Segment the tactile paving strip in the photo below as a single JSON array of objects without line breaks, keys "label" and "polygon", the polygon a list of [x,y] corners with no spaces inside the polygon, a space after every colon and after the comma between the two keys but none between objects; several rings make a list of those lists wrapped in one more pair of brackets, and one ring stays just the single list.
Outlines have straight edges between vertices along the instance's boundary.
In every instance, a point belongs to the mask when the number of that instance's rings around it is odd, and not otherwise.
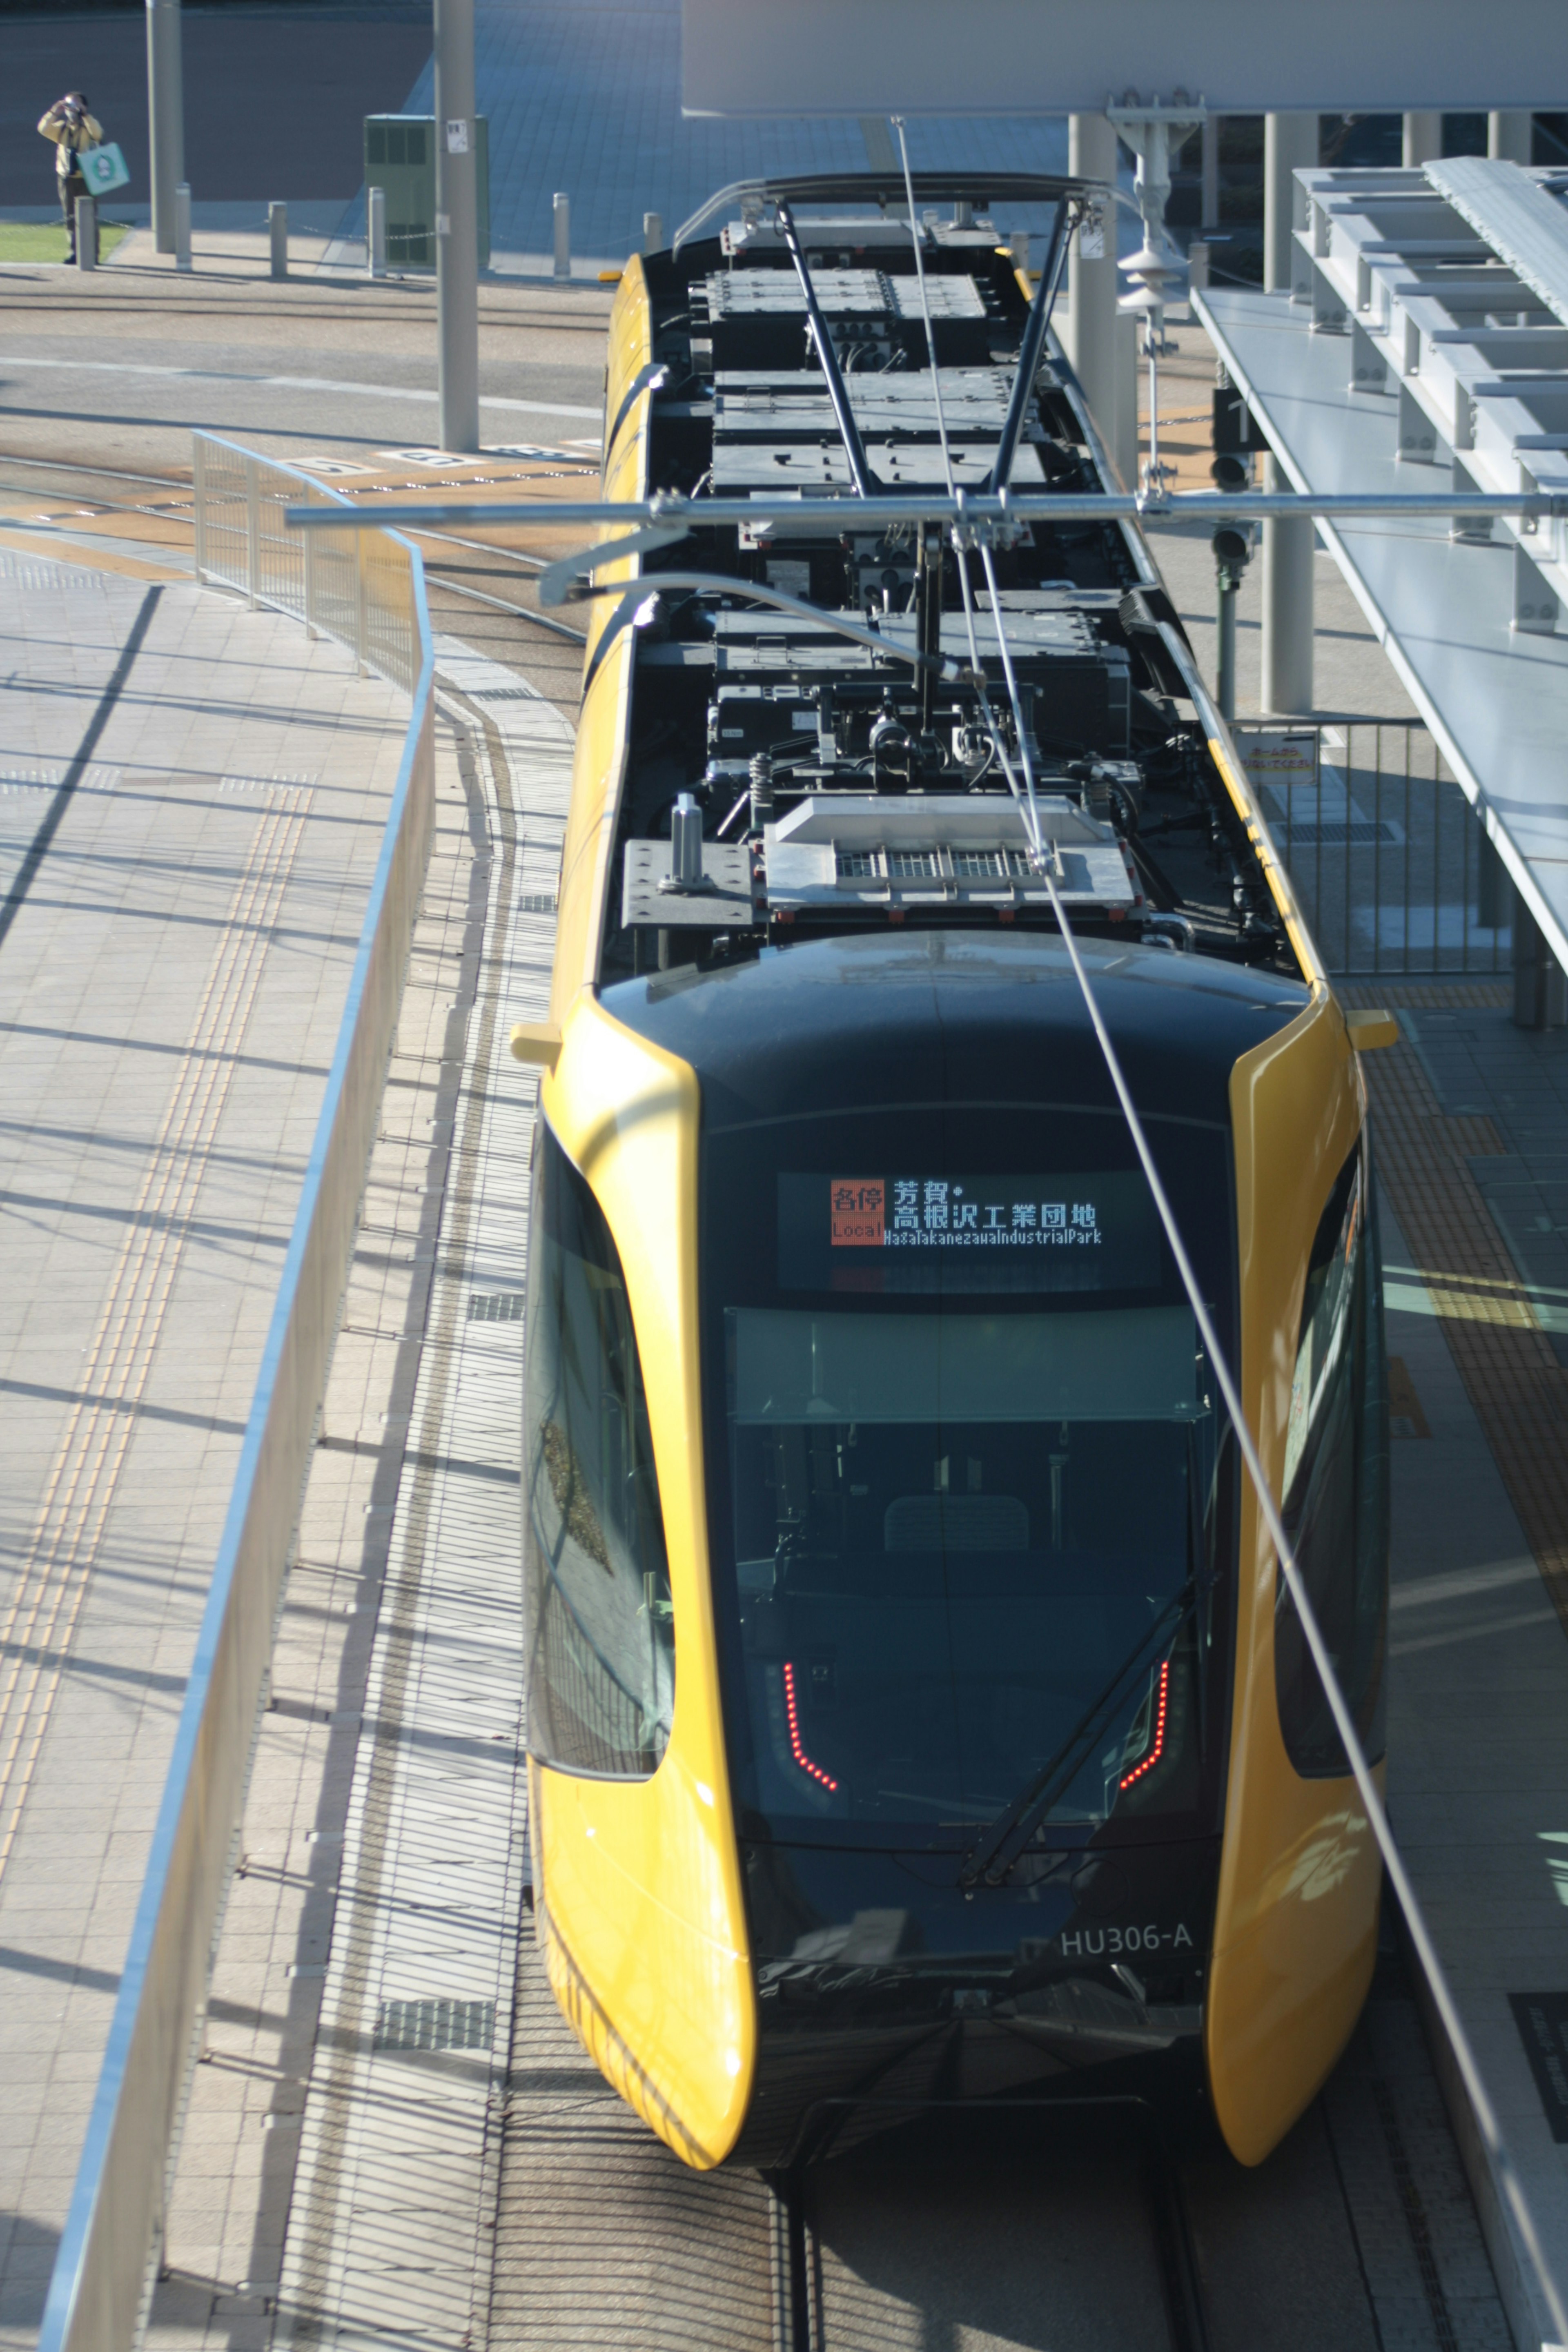
[{"label": "tactile paving strip", "polygon": [[[1506,1148],[1488,1117],[1445,1115],[1413,1048],[1405,1042],[1364,1056],[1377,1168],[1469,1397],[1552,1601],[1568,1631],[1568,1376],[1538,1323],[1530,1297],[1468,1166],[1466,1158],[1500,1154]],[[1510,1000],[1506,984],[1479,982],[1462,986],[1368,985],[1342,992],[1349,1004],[1443,1008],[1468,1005],[1500,1009]]]}]

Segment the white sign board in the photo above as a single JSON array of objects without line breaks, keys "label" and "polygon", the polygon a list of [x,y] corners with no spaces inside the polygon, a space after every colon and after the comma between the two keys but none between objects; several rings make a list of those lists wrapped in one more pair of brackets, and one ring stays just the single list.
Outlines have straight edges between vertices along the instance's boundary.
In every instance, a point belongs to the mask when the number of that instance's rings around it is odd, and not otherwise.
[{"label": "white sign board", "polygon": [[1053,115],[1102,112],[1110,103],[1190,94],[1216,112],[1548,110],[1568,107],[1568,53],[1563,0],[1503,0],[1489,9],[1457,0],[1316,0],[1310,10],[1268,0],[683,0],[683,108],[687,114],[763,118],[878,115]]},{"label": "white sign board", "polygon": [[1268,787],[1275,792],[1318,785],[1319,738],[1316,729],[1301,730],[1236,728],[1233,735],[1253,788]]}]

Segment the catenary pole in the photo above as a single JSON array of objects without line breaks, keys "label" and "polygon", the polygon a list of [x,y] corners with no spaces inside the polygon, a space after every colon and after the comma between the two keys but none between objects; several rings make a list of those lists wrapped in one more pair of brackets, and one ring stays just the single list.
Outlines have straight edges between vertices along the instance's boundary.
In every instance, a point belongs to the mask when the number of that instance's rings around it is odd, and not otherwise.
[{"label": "catenary pole", "polygon": [[[1267,713],[1307,714],[1314,708],[1314,527],[1310,518],[1268,520],[1263,525],[1260,708]],[[1287,295],[1292,284],[1295,171],[1318,167],[1320,128],[1318,115],[1271,113],[1265,120],[1265,287]],[[1272,457],[1265,460],[1265,488],[1277,491],[1288,490],[1289,483]]]},{"label": "catenary pole", "polygon": [[146,0],[149,120],[153,225],[155,250],[172,255],[176,252],[176,189],[185,177],[183,131],[182,37],[180,0]]},{"label": "catenary pole", "polygon": [[[1100,223],[1089,231],[1091,251],[1085,253],[1085,232],[1081,229],[1073,236],[1068,263],[1068,303],[1058,330],[1103,442],[1114,448],[1117,433],[1118,295],[1116,206],[1110,203]],[[1114,128],[1104,115],[1074,115],[1069,121],[1069,173],[1115,185],[1117,174],[1117,139]]]},{"label": "catenary pole", "polygon": [[473,0],[433,0],[437,166],[437,248],[440,446],[449,452],[474,452],[479,446],[477,294],[477,176]]}]

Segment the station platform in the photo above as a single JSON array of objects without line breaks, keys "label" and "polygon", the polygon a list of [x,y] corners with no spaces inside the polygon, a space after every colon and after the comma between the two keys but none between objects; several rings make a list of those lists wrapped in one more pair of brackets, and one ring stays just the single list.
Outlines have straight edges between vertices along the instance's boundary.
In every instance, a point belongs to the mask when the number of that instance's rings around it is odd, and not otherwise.
[{"label": "station platform", "polygon": [[5,1281],[0,1291],[0,2343],[32,2341],[78,2158],[202,1607],[407,724],[407,699],[284,620],[180,582],[131,579],[0,551],[0,1138]]},{"label": "station platform", "polygon": [[[1352,1002],[1393,1003],[1402,1022],[1402,1044],[1365,1060],[1383,1208],[1394,1477],[1388,1790],[1392,1819],[1557,2280],[1568,2280],[1568,1379],[1560,1355],[1563,1288],[1540,1276],[1559,1273],[1568,1152],[1568,1035],[1514,1027],[1510,988],[1460,982],[1346,990]],[[1548,2344],[1554,2334],[1500,2202],[1489,2212],[1481,2215],[1518,2344]],[[1471,2180],[1487,2179],[1485,2158],[1471,2147]]]}]

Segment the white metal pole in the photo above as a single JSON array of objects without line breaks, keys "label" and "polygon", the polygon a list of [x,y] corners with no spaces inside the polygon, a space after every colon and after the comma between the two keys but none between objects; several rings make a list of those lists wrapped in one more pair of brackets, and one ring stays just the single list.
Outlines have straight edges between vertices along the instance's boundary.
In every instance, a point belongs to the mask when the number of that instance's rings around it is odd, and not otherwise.
[{"label": "white metal pole", "polygon": [[367,193],[367,272],[373,278],[384,277],[386,267],[385,220],[385,189],[379,186],[371,186]]},{"label": "white metal pole", "polygon": [[1405,111],[1403,117],[1403,163],[1405,168],[1413,168],[1440,158],[1442,153],[1442,115],[1440,111]]},{"label": "white metal pole", "polygon": [[[1116,266],[1116,212],[1112,204],[1100,227],[1100,254],[1084,255],[1082,229],[1072,238],[1068,263],[1068,301],[1061,336],[1098,428],[1109,446],[1117,440],[1118,282]],[[1075,115],[1069,118],[1069,173],[1116,184],[1118,136],[1104,115]]]},{"label": "white metal pole", "polygon": [[246,456],[245,465],[247,552],[247,585],[248,604],[255,610],[259,601],[260,581],[260,515],[258,463],[253,456]]},{"label": "white metal pole", "polygon": [[662,250],[664,242],[661,215],[657,212],[646,212],[643,218],[643,251],[645,255]]},{"label": "white metal pole", "polygon": [[149,115],[153,225],[155,250],[171,255],[176,251],[174,190],[184,177],[180,0],[146,0]]},{"label": "white metal pole", "polygon": [[280,201],[270,201],[268,207],[270,258],[270,275],[275,279],[286,279],[289,274],[288,220],[287,204]]},{"label": "white metal pole", "polygon": [[1115,314],[1112,323],[1114,353],[1113,394],[1113,427],[1108,450],[1126,493],[1136,494],[1139,485],[1139,385],[1140,382],[1139,322],[1137,313]]},{"label": "white metal pole", "polygon": [[552,211],[553,224],[553,275],[558,279],[570,278],[570,206],[568,194],[557,191],[553,196]]},{"label": "white metal pole", "polygon": [[1533,113],[1520,111],[1494,111],[1489,114],[1488,155],[1493,160],[1508,160],[1528,167],[1532,161]]},{"label": "white metal pole", "polygon": [[76,265],[79,271],[91,271],[97,268],[97,223],[95,200],[89,195],[83,194],[74,200]]},{"label": "white metal pole", "polygon": [[[1307,713],[1313,708],[1315,527],[1310,518],[1266,520],[1262,533],[1262,668],[1259,703],[1266,713]],[[1319,161],[1319,118],[1314,114],[1268,114],[1265,123],[1265,285],[1268,290],[1288,294],[1291,282],[1296,170],[1315,168]],[[1271,457],[1266,461],[1266,488],[1283,491],[1292,487]]]},{"label": "white metal pole", "polygon": [[437,310],[439,338],[440,446],[451,452],[474,452],[479,447],[476,144],[473,0],[434,0]]},{"label": "white metal pole", "polygon": [[198,583],[205,578],[206,568],[206,516],[205,442],[199,433],[193,436],[193,520],[195,575]]},{"label": "white metal pole", "polygon": [[174,243],[175,263],[177,270],[187,272],[192,269],[191,223],[191,193],[188,182],[181,181],[174,191]]}]

